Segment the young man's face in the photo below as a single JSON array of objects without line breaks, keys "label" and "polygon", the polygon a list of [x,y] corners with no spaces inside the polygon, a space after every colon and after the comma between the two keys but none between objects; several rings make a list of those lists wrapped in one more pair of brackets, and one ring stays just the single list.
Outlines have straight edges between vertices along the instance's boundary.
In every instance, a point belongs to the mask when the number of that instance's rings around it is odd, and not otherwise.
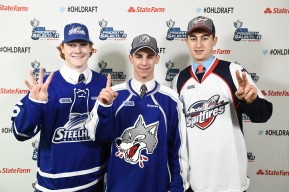
[{"label": "young man's face", "polygon": [[65,57],[66,63],[69,67],[75,70],[79,71],[83,71],[87,66],[88,65],[87,62],[90,56],[92,49],[92,45],[87,42],[83,41],[72,41],[74,42],[64,43],[62,47],[61,45],[61,50]]},{"label": "young man's face", "polygon": [[187,45],[189,49],[191,55],[193,59],[196,63],[201,64],[208,59],[213,55],[213,47],[216,45],[217,41],[217,37],[213,37],[213,35],[208,33],[206,30],[201,29],[197,29],[190,33],[190,34],[186,40]]},{"label": "young man's face", "polygon": [[134,75],[135,79],[143,83],[147,82],[153,79],[154,77],[154,71],[155,63],[156,65],[159,61],[159,55],[157,55],[150,49],[148,48],[144,48],[131,55],[129,55],[129,59],[131,63],[134,67]]}]

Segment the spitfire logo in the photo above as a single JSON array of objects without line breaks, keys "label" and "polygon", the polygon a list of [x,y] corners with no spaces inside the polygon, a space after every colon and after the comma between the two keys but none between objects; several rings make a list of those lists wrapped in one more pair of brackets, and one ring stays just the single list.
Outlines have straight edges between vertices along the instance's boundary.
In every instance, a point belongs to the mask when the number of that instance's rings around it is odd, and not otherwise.
[{"label": "spitfire logo", "polygon": [[192,128],[196,126],[201,129],[204,130],[210,126],[214,121],[217,115],[222,114],[224,113],[225,109],[225,104],[226,106],[229,102],[219,101],[220,96],[218,95],[214,95],[206,101],[202,100],[203,101],[198,101],[193,104],[189,107],[187,112],[186,115],[186,126]]},{"label": "spitfire logo", "polygon": [[115,142],[118,149],[118,152],[115,153],[116,157],[123,158],[127,162],[132,164],[136,164],[138,163],[140,168],[144,168],[144,161],[148,161],[150,159],[146,156],[141,154],[145,149],[147,154],[152,154],[154,150],[157,145],[158,141],[157,137],[157,133],[159,122],[156,122],[149,125],[146,125],[141,115],[140,114],[134,126],[126,129],[124,131],[120,137],[116,138]]},{"label": "spitfire logo", "polygon": [[[88,132],[84,125],[86,121],[86,120],[89,116],[88,106],[83,106],[83,105],[88,103],[89,95],[89,90],[87,89],[84,90],[80,89],[74,89],[74,98],[70,111],[69,119],[67,123],[62,127],[58,127],[55,131],[52,140],[53,143],[59,143],[76,142],[80,142],[89,141],[91,140],[89,136],[88,137]],[[82,101],[85,100],[85,102]]]}]

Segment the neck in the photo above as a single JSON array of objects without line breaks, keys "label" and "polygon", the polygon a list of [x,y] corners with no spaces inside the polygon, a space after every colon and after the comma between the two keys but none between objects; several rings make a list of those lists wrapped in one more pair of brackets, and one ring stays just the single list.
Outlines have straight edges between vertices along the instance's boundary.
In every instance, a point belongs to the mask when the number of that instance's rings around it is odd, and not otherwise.
[{"label": "neck", "polygon": [[80,73],[81,73],[86,70],[86,69],[88,66],[88,64],[87,64],[80,66],[71,66],[66,60],[65,65],[71,69]]},{"label": "neck", "polygon": [[148,78],[140,78],[134,77],[136,80],[143,84],[144,84],[152,80],[153,78],[154,80],[154,77]]}]

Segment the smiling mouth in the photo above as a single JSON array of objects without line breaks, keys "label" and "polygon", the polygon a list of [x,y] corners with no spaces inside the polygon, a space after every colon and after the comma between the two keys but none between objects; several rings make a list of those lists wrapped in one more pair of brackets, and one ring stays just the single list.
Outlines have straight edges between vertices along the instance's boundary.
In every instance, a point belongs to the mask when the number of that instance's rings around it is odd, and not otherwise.
[{"label": "smiling mouth", "polygon": [[71,56],[74,58],[80,59],[84,57],[82,56]]}]

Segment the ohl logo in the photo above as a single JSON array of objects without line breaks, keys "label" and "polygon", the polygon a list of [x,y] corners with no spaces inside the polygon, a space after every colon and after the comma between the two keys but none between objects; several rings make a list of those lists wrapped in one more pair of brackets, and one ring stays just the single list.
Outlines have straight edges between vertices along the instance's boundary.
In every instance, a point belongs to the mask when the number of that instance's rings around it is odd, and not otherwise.
[{"label": "ohl logo", "polygon": [[203,130],[207,129],[214,121],[217,115],[222,114],[224,113],[225,109],[225,104],[226,106],[229,102],[219,101],[220,96],[219,95],[215,95],[208,99],[209,100],[204,100],[198,101],[192,104],[188,109],[186,115],[186,126],[192,128],[196,125],[199,128]]}]

